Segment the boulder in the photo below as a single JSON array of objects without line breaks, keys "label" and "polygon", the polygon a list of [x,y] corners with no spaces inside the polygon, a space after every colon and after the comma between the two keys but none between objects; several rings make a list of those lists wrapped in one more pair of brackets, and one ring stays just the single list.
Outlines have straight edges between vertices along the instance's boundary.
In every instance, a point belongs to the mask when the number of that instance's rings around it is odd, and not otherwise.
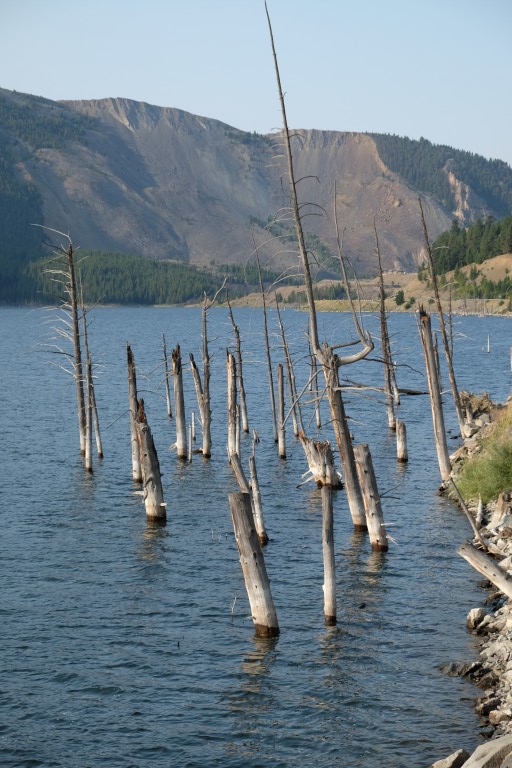
[{"label": "boulder", "polygon": [[481,622],[482,622],[486,615],[485,611],[481,608],[472,608],[468,614],[466,622],[467,626],[470,630],[476,629]]},{"label": "boulder", "polygon": [[508,734],[497,739],[492,740],[481,745],[475,750],[469,759],[463,764],[465,768],[504,768],[504,763],[507,757],[512,754],[512,734]]},{"label": "boulder", "polygon": [[465,750],[461,749],[444,759],[438,761],[433,764],[429,768],[461,768],[466,762],[469,757],[469,755]]}]

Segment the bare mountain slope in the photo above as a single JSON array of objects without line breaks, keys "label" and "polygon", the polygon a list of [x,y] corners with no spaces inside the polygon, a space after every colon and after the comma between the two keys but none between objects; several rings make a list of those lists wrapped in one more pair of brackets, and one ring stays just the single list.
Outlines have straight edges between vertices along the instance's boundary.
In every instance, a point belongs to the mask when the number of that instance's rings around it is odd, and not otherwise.
[{"label": "bare mountain slope", "polygon": [[[16,172],[40,191],[45,225],[70,232],[83,248],[139,253],[155,259],[175,259],[202,265],[247,261],[257,243],[264,260],[274,257],[274,265],[296,263],[289,235],[293,228],[288,219],[272,227],[273,238],[262,227],[287,205],[286,187],[283,183],[284,162],[279,159],[279,135],[262,136],[241,132],[223,123],[170,108],[162,108],[125,99],[55,102],[0,90],[0,100],[19,110],[24,109],[35,123],[46,127],[55,114],[61,122],[81,119],[79,135],[64,133],[63,140],[35,142],[14,126],[3,125],[17,154]],[[344,249],[362,275],[375,272],[373,221],[377,220],[383,263],[387,269],[414,269],[422,253],[422,235],[418,215],[417,192],[383,164],[373,138],[366,134],[305,130],[294,141],[294,153],[301,200],[321,207],[303,209],[321,215],[305,218],[306,229],[312,234],[311,247],[321,259],[336,252],[332,211],[334,180],[338,187],[337,208],[340,229],[344,230]],[[432,239],[450,226],[453,214],[429,195],[424,203]],[[476,215],[488,213],[483,200]]]}]

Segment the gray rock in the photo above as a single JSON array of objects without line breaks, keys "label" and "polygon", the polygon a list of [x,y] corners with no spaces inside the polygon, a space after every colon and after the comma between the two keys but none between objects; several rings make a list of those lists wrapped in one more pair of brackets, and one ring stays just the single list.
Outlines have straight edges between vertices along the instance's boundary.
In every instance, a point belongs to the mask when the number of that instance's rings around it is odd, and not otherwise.
[{"label": "gray rock", "polygon": [[444,759],[437,761],[429,767],[431,768],[462,768],[462,767],[470,756],[465,750],[461,749]]},{"label": "gray rock", "polygon": [[482,622],[486,615],[485,611],[481,608],[474,608],[469,611],[466,622],[469,629],[476,629],[481,622]]},{"label": "gray rock", "polygon": [[478,747],[464,765],[464,768],[503,768],[503,762],[508,756],[512,754],[512,733],[490,741]]}]

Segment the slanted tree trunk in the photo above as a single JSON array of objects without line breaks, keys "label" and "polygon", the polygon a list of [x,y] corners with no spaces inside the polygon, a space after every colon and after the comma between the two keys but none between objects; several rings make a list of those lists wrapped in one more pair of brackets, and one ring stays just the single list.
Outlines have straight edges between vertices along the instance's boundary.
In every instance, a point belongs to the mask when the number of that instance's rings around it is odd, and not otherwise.
[{"label": "slanted tree trunk", "polygon": [[172,352],[172,370],[174,390],[176,431],[176,442],[177,458],[186,460],[188,458],[187,433],[184,398],[181,353],[179,343]]},{"label": "slanted tree trunk", "polygon": [[242,493],[233,493],[228,496],[235,537],[237,545],[256,635],[267,637],[277,637],[279,633],[279,626],[276,612],[270,588],[270,584],[260,543],[254,526],[250,495]]},{"label": "slanted tree trunk", "polygon": [[75,377],[77,397],[79,430],[80,440],[80,448],[82,455],[85,455],[85,437],[86,423],[84,384],[84,380],[80,336],[78,311],[77,288],[74,266],[73,255],[73,246],[70,241],[67,253],[69,283],[66,287],[68,293],[70,305],[73,334],[74,358]]},{"label": "slanted tree trunk", "polygon": [[475,569],[489,580],[510,599],[512,599],[512,579],[508,573],[497,564],[495,560],[488,555],[474,547],[468,540],[458,549],[458,554],[468,561]]},{"label": "slanted tree trunk", "polygon": [[163,343],[163,350],[164,372],[165,387],[166,395],[167,413],[169,418],[172,418],[172,409],[170,391],[169,378],[170,374],[169,372],[167,351],[165,335],[162,335]]},{"label": "slanted tree trunk", "polygon": [[437,306],[441,333],[447,363],[450,385],[455,406],[459,428],[463,437],[465,436],[465,423],[463,411],[459,393],[456,381],[451,350],[445,323],[433,258],[432,250],[429,239],[423,208],[421,198],[418,198],[423,229],[424,237],[428,266]]},{"label": "slanted tree trunk", "polygon": [[241,344],[239,328],[234,321],[231,305],[228,299],[228,304],[230,319],[234,330],[236,342],[238,388],[238,392],[240,404],[242,428],[245,434],[249,432],[248,414],[247,409],[245,388],[244,386],[242,356]]},{"label": "slanted tree trunk", "polygon": [[142,482],[142,470],[140,458],[140,451],[137,433],[137,412],[138,408],[137,389],[135,363],[133,354],[130,345],[127,345],[128,384],[129,394],[129,406],[130,428],[131,443],[132,465],[132,477],[134,482]]},{"label": "slanted tree trunk", "polygon": [[[314,353],[325,374],[327,395],[331,410],[331,416],[334,427],[342,464],[346,489],[353,520],[356,526],[366,526],[363,503],[356,470],[354,466],[353,451],[347,426],[341,394],[339,389],[338,368],[366,357],[372,350],[374,346],[370,336],[364,333],[352,306],[352,312],[355,325],[362,347],[357,353],[341,358],[334,354],[332,347],[325,343],[320,346],[311,272],[302,224],[301,209],[298,198],[292,150],[285,105],[270,18],[266,8],[283,124],[283,138],[286,157],[290,190],[290,208],[293,218],[304,279],[309,311],[309,338]],[[349,301],[351,297],[342,256],[336,216],[336,194],[335,196],[335,219],[340,262]]]},{"label": "slanted tree trunk", "polygon": [[151,431],[145,414],[143,398],[138,401],[137,418],[137,437],[140,449],[141,462],[143,477],[143,486],[146,514],[148,521],[166,524],[166,505],[164,500],[159,462]]},{"label": "slanted tree trunk", "polygon": [[373,551],[388,551],[388,541],[386,532],[384,526],[384,519],[372,461],[370,452],[367,445],[363,444],[354,446],[355,458],[359,475],[365,506],[367,518],[367,524],[371,545]]},{"label": "slanted tree trunk", "polygon": [[269,540],[265,527],[261,499],[261,495],[256,465],[255,452],[255,445],[257,441],[256,436],[253,437],[252,452],[249,458],[249,463],[251,483],[251,499],[254,522],[260,543],[263,547],[267,544]]},{"label": "slanted tree trunk", "polygon": [[442,401],[438,378],[431,328],[430,315],[420,306],[419,317],[420,336],[424,352],[431,405],[435,441],[439,467],[442,481],[446,480],[452,472],[446,438]]}]

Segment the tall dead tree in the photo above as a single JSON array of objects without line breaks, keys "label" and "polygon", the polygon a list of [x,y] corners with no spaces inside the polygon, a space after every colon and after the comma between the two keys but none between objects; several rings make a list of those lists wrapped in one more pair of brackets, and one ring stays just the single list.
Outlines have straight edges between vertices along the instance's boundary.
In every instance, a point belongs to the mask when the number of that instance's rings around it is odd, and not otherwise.
[{"label": "tall dead tree", "polygon": [[129,410],[130,430],[131,444],[132,466],[132,477],[134,482],[142,482],[142,472],[139,443],[137,432],[137,422],[138,400],[135,363],[134,357],[130,345],[127,345],[128,390],[129,394]]},{"label": "tall dead tree", "polygon": [[434,432],[438,461],[441,477],[443,481],[447,479],[451,472],[451,466],[447,444],[442,401],[432,335],[430,315],[420,306],[419,315],[420,336],[424,353],[430,397]]},{"label": "tall dead tree", "polygon": [[170,375],[169,371],[167,351],[165,335],[162,335],[163,343],[164,378],[165,387],[166,395],[167,413],[169,418],[172,418],[172,409],[170,393],[169,377]]},{"label": "tall dead tree", "polygon": [[446,359],[451,390],[455,406],[460,431],[462,436],[465,437],[465,429],[466,423],[463,411],[454,371],[452,350],[446,327],[434,263],[432,249],[429,238],[421,198],[418,198],[422,224],[429,271],[437,306],[440,329]]},{"label": "tall dead tree", "polygon": [[388,417],[388,425],[391,430],[396,430],[395,402],[399,404],[399,396],[392,359],[385,304],[385,290],[382,267],[379,240],[375,220],[374,221],[374,228],[376,244],[376,250],[379,273],[379,309],[381,333],[381,342],[382,356],[384,368],[384,388]]},{"label": "tall dead tree", "polygon": [[264,333],[267,365],[269,382],[269,388],[274,439],[275,444],[278,442],[278,433],[277,424],[276,407],[274,387],[272,367],[267,320],[267,310],[265,293],[263,283],[262,273],[258,255],[256,254],[260,288],[263,306],[263,317]]},{"label": "tall dead tree", "polygon": [[210,304],[205,294],[202,313],[202,351],[203,377],[202,381],[192,353],[190,353],[190,358],[194,382],[200,415],[202,432],[202,454],[204,458],[210,458],[212,441],[211,434],[211,415],[210,392],[210,376],[211,378],[207,330],[207,315],[208,309],[213,305],[216,296]]},{"label": "tall dead tree", "polygon": [[[86,392],[90,391],[89,395],[95,434],[95,438],[98,458],[103,458],[103,449],[99,422],[99,418],[95,394],[94,380],[92,373],[92,360],[91,362],[91,372],[89,384],[86,384]],[[87,361],[91,360],[88,339],[88,329],[87,314],[83,298],[83,293],[81,290],[81,307],[84,347],[85,357]]]},{"label": "tall dead tree", "polygon": [[66,317],[63,321],[65,327],[56,329],[59,335],[72,343],[73,347],[73,357],[59,349],[58,353],[65,354],[71,361],[76,388],[80,448],[81,454],[85,457],[86,427],[86,415],[84,385],[85,381],[82,358],[77,285],[75,269],[73,244],[69,235],[47,227],[42,228],[61,236],[66,239],[68,245],[52,245],[55,256],[59,257],[59,263],[46,270],[53,281],[61,285],[66,298],[62,299],[61,308]]},{"label": "tall dead tree", "polygon": [[339,373],[340,366],[355,362],[364,358],[374,349],[372,338],[363,332],[354,313],[353,314],[362,349],[352,355],[341,358],[335,352],[334,347],[324,342],[320,344],[318,334],[317,320],[309,258],[302,223],[301,205],[299,205],[291,141],[291,135],[289,129],[275,46],[268,8],[266,10],[283,122],[283,137],[287,166],[290,191],[290,203],[304,278],[309,312],[309,336],[313,352],[323,371],[326,383],[326,392],[331,412],[331,418],[341,458],[346,490],[354,526],[366,528],[364,504],[355,465],[353,449],[340,390]]},{"label": "tall dead tree", "polygon": [[293,428],[295,437],[298,437],[301,431],[304,432],[300,402],[297,393],[296,382],[294,373],[293,364],[281,316],[277,293],[275,299],[276,303],[277,315],[280,328],[287,370],[288,387],[290,399],[290,411],[292,418]]},{"label": "tall dead tree", "polygon": [[180,347],[179,343],[172,352],[172,370],[174,390],[175,410],[176,436],[176,443],[177,457],[184,460],[188,459],[186,418],[185,413],[182,364]]},{"label": "tall dead tree", "polygon": [[234,320],[231,305],[228,298],[227,299],[229,314],[235,335],[236,344],[237,366],[238,388],[238,392],[241,416],[241,425],[244,433],[249,433],[249,427],[246,397],[243,374],[243,366],[241,344],[240,334],[239,329]]}]

